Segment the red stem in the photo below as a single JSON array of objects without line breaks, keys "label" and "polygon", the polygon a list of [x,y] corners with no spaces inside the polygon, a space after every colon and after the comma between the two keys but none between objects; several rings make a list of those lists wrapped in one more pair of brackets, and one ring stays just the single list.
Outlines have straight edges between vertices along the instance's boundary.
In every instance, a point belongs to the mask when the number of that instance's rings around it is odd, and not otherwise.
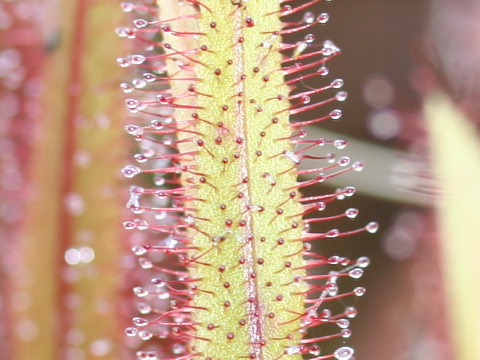
[{"label": "red stem", "polygon": [[[68,211],[68,207],[65,201],[74,188],[74,169],[73,158],[76,146],[76,130],[75,121],[79,113],[80,107],[80,98],[82,87],[81,83],[83,70],[83,59],[85,36],[85,25],[87,6],[87,0],[77,0],[75,7],[74,23],[71,40],[72,47],[71,47],[69,64],[70,66],[70,75],[68,81],[65,118],[65,126],[64,137],[61,181],[60,185],[59,212],[58,216],[59,222],[59,239],[57,271],[58,277],[58,293],[57,334],[57,349],[65,349],[67,344],[66,339],[67,330],[70,328],[72,315],[66,301],[71,289],[71,285],[61,277],[66,265],[64,259],[64,253],[74,244],[73,227],[73,220],[71,215]],[[56,356],[57,359],[64,359],[63,352],[59,351]]]}]

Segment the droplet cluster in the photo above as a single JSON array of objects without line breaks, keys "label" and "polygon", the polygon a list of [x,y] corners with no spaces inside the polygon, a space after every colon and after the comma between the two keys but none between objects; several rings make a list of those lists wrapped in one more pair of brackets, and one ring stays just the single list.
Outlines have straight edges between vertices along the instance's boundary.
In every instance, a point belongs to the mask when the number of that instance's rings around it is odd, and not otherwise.
[{"label": "droplet cluster", "polygon": [[[144,73],[138,78],[120,86],[127,95],[125,106],[137,121],[124,129],[139,142],[142,152],[134,156],[138,164],[125,166],[121,171],[127,179],[150,174],[156,186],[131,186],[127,207],[138,216],[124,222],[127,230],[143,230],[159,235],[132,248],[141,267],[156,273],[149,284],[134,287],[134,293],[141,301],[144,316],[134,318],[126,332],[129,337],[143,340],[160,339],[166,344],[157,351],[138,351],[137,359],[196,358],[207,360],[234,359],[279,359],[285,356],[320,355],[320,348],[314,341],[302,341],[309,328],[332,323],[339,327],[338,333],[329,335],[328,339],[350,337],[349,319],[355,316],[356,310],[350,307],[335,315],[326,306],[328,301],[349,296],[362,296],[366,289],[358,287],[349,292],[340,292],[338,283],[342,277],[360,278],[369,261],[364,258],[324,257],[311,251],[310,241],[344,236],[364,231],[375,232],[376,224],[348,232],[332,229],[324,233],[306,233],[310,223],[342,218],[354,219],[359,211],[352,208],[339,215],[304,219],[303,215],[322,212],[329,202],[352,196],[356,189],[349,187],[315,197],[302,197],[302,189],[346,172],[363,170],[363,162],[351,162],[346,156],[337,159],[334,154],[312,155],[307,153],[322,146],[344,149],[346,140],[309,139],[303,126],[329,119],[338,120],[342,114],[337,108],[317,119],[293,122],[291,116],[321,108],[326,104],[344,101],[343,80],[337,79],[314,90],[290,91],[308,79],[328,75],[326,63],[341,51],[329,40],[317,47],[314,35],[308,34],[298,43],[284,43],[282,37],[326,22],[329,15],[306,13],[301,21],[281,23],[280,18],[304,10],[307,6],[279,8],[273,1],[203,1],[191,2],[162,1],[159,19],[135,19],[132,28],[120,28],[116,32],[123,37],[140,39],[150,44],[144,53],[117,59],[122,68],[134,65]],[[341,346],[330,357],[343,360],[353,358],[353,349]],[[318,169],[298,170],[303,159],[318,159]],[[309,275],[307,269],[321,266],[332,268],[326,275]],[[146,10],[140,5],[123,3],[124,10]],[[311,179],[297,181],[297,177],[305,175]]]}]

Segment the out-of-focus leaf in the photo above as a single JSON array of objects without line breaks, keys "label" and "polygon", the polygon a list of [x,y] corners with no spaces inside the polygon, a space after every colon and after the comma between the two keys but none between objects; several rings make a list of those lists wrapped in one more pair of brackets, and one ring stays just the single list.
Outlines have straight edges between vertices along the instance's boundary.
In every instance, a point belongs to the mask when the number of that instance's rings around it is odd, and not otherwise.
[{"label": "out-of-focus leaf", "polygon": [[480,142],[479,135],[473,125],[452,103],[447,96],[441,93],[433,93],[426,98],[424,111],[429,130],[434,173],[441,187],[437,203],[437,216],[443,255],[444,273],[446,280],[446,289],[451,327],[451,335],[454,341],[457,359],[466,360],[480,360],[480,308],[477,303],[480,296],[480,237],[479,233],[480,195]]}]

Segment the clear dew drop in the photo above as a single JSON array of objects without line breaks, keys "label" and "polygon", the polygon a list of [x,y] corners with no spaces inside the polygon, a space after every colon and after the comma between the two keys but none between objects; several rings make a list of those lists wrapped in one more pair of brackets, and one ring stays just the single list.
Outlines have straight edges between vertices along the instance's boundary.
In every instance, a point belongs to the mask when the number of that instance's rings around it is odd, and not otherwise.
[{"label": "clear dew drop", "polygon": [[128,109],[137,109],[141,104],[141,102],[139,100],[131,98],[129,98],[125,100],[125,104]]},{"label": "clear dew drop", "polygon": [[132,320],[133,324],[138,327],[144,327],[148,325],[149,324],[148,320],[145,319],[140,317],[134,317]]},{"label": "clear dew drop", "polygon": [[338,92],[335,96],[336,100],[342,102],[346,100],[348,96],[348,93],[344,91],[342,91]]},{"label": "clear dew drop", "polygon": [[317,16],[316,21],[321,24],[324,24],[328,22],[329,18],[329,14],[327,13],[322,13]]},{"label": "clear dew drop", "polygon": [[130,28],[126,27],[117,27],[115,30],[116,35],[122,38],[126,38],[130,36],[131,32],[132,32]]},{"label": "clear dew drop", "polygon": [[292,6],[288,5],[286,5],[282,7],[282,16],[288,15],[292,13],[293,11],[293,10]]},{"label": "clear dew drop", "polygon": [[308,96],[302,96],[301,99],[301,103],[304,105],[309,104],[311,102],[311,98]]},{"label": "clear dew drop", "polygon": [[149,157],[153,157],[157,154],[156,153],[154,148],[143,148],[142,150],[142,154],[145,156],[151,158]]},{"label": "clear dew drop", "polygon": [[168,215],[169,214],[165,211],[157,212],[159,211],[155,212],[154,217],[157,220],[161,220],[165,219]]},{"label": "clear dew drop", "polygon": [[123,11],[126,12],[130,12],[134,10],[134,6],[132,2],[122,2],[120,5]]},{"label": "clear dew drop", "polygon": [[330,56],[335,54],[339,52],[340,50],[332,41],[328,40],[326,40],[323,45],[322,52],[323,55],[326,56]]},{"label": "clear dew drop", "polygon": [[359,297],[364,295],[366,291],[367,290],[363,287],[356,287],[353,291],[355,295]]},{"label": "clear dew drop", "polygon": [[378,230],[379,226],[377,222],[371,222],[367,224],[365,228],[367,232],[372,233],[376,233]]},{"label": "clear dew drop", "polygon": [[145,360],[157,360],[159,359],[157,355],[154,351],[150,351],[149,353],[148,351],[148,358]]},{"label": "clear dew drop", "polygon": [[154,74],[150,73],[144,73],[142,76],[144,80],[150,83],[150,82],[154,82],[156,80],[156,76]]},{"label": "clear dew drop", "polygon": [[294,52],[292,55],[292,58],[295,59],[299,56],[307,49],[308,45],[309,44],[305,41],[298,41],[296,44]]},{"label": "clear dew drop", "polygon": [[131,165],[126,165],[121,171],[123,175],[127,178],[132,178],[141,173],[141,169],[139,167]]},{"label": "clear dew drop", "polygon": [[154,335],[150,332],[143,330],[141,331],[139,331],[138,336],[141,340],[145,341],[150,340],[153,336]]},{"label": "clear dew drop", "polygon": [[171,146],[173,144],[174,140],[170,137],[165,137],[163,141],[163,144],[166,146]]},{"label": "clear dew drop", "polygon": [[140,65],[144,63],[146,59],[143,55],[139,54],[136,54],[131,56],[131,63],[134,65]]},{"label": "clear dew drop", "polygon": [[178,309],[179,305],[177,301],[176,300],[172,300],[171,299],[170,304],[171,309]]},{"label": "clear dew drop", "polygon": [[124,82],[125,83],[121,83],[120,86],[121,90],[125,93],[130,93],[134,91],[134,87],[133,86],[129,84]]},{"label": "clear dew drop", "polygon": [[141,297],[145,297],[149,295],[149,291],[145,289],[142,287],[134,287],[133,290],[134,295],[141,298]]},{"label": "clear dew drop", "polygon": [[300,354],[301,350],[301,347],[297,345],[293,346],[289,346],[286,350],[286,354],[289,355]]},{"label": "clear dew drop", "polygon": [[352,219],[356,218],[359,213],[359,210],[355,208],[350,208],[345,211],[346,218]]},{"label": "clear dew drop", "polygon": [[326,237],[329,238],[335,238],[339,236],[340,232],[338,229],[332,229],[328,231],[327,230]]},{"label": "clear dew drop", "polygon": [[337,120],[341,118],[343,113],[342,112],[340,109],[333,109],[329,114],[330,118],[333,120]]},{"label": "clear dew drop", "polygon": [[147,314],[151,313],[152,309],[151,305],[147,303],[143,302],[138,302],[140,303],[137,303],[136,307],[140,314],[144,315]]},{"label": "clear dew drop", "polygon": [[321,173],[316,177],[317,182],[320,183],[324,182],[327,178],[326,175],[325,175]]},{"label": "clear dew drop", "polygon": [[143,131],[142,128],[136,125],[126,125],[124,129],[130,135],[131,135],[135,136],[140,134],[144,132]]},{"label": "clear dew drop", "polygon": [[320,318],[323,319],[330,319],[330,318],[332,315],[332,313],[330,309],[326,308],[327,309],[323,309],[320,315]]},{"label": "clear dew drop", "polygon": [[144,19],[134,19],[133,22],[134,26],[139,29],[142,28],[146,27],[148,25],[148,21],[147,21]]},{"label": "clear dew drop", "polygon": [[333,164],[335,161],[336,157],[335,153],[327,153],[325,156],[325,157],[328,162],[328,163]]},{"label": "clear dew drop", "polygon": [[156,97],[156,101],[161,104],[164,105],[168,105],[171,101],[169,97],[163,94],[161,95],[157,95]]},{"label": "clear dew drop", "polygon": [[358,171],[358,172],[363,170],[364,168],[364,164],[365,166],[364,162],[360,161],[355,162],[352,166],[352,167],[354,171]]},{"label": "clear dew drop", "polygon": [[145,189],[143,187],[135,185],[131,185],[133,186],[130,186],[128,192],[132,195],[134,194],[138,196],[144,193],[145,191]]},{"label": "clear dew drop", "polygon": [[147,253],[147,249],[143,246],[138,245],[131,247],[132,252],[137,256],[139,256],[143,255]]},{"label": "clear dew drop", "polygon": [[312,24],[315,20],[315,16],[313,12],[308,11],[304,13],[303,19],[304,23],[308,24]]},{"label": "clear dew drop", "polygon": [[137,360],[158,360],[158,357],[154,351],[138,351],[137,350],[136,355]]},{"label": "clear dew drop", "polygon": [[340,333],[341,333],[342,338],[348,338],[352,335],[352,331],[349,329],[342,329]]},{"label": "clear dew drop", "polygon": [[184,345],[177,343],[173,345],[172,349],[172,353],[176,355],[178,355],[184,353],[186,349]]},{"label": "clear dew drop", "polygon": [[347,319],[339,319],[337,320],[336,321],[336,325],[342,329],[345,329],[349,327],[350,325],[350,321]]},{"label": "clear dew drop", "polygon": [[370,264],[370,259],[367,257],[359,257],[356,262],[356,265],[362,268],[365,268],[369,266]]},{"label": "clear dew drop", "polygon": [[147,354],[148,356],[146,360],[159,360],[159,358],[155,352],[151,351]]},{"label": "clear dew drop", "polygon": [[139,258],[138,261],[139,264],[142,269],[149,269],[153,268],[153,263],[149,260],[145,258]]},{"label": "clear dew drop", "polygon": [[159,130],[163,129],[164,126],[161,120],[157,119],[154,119],[150,121],[150,125],[154,127],[155,129]]},{"label": "clear dew drop", "polygon": [[132,230],[136,228],[136,224],[134,222],[130,221],[125,221],[122,223],[125,229],[128,230]]},{"label": "clear dew drop", "polygon": [[345,314],[347,317],[348,318],[355,318],[357,314],[357,309],[355,307],[351,306],[350,306],[345,309]]},{"label": "clear dew drop", "polygon": [[336,199],[339,200],[344,200],[346,196],[345,195],[345,194],[342,189],[337,189],[336,192]]},{"label": "clear dew drop", "polygon": [[345,196],[350,197],[354,195],[356,191],[356,188],[352,186],[347,186],[346,188],[345,186],[344,192]]},{"label": "clear dew drop", "polygon": [[140,89],[144,88],[147,84],[147,83],[144,79],[138,78],[132,80],[132,83],[135,88]]},{"label": "clear dew drop", "polygon": [[354,279],[358,279],[362,277],[364,272],[363,269],[359,268],[353,268],[355,269],[351,269],[348,273],[349,276]]},{"label": "clear dew drop", "polygon": [[138,153],[134,155],[134,159],[139,163],[144,163],[148,161],[148,157],[147,157],[143,154]]},{"label": "clear dew drop", "polygon": [[128,337],[133,337],[137,335],[138,333],[138,329],[134,327],[129,327],[125,329],[125,332]]},{"label": "clear dew drop", "polygon": [[309,349],[308,353],[311,355],[317,356],[320,355],[321,351],[320,347],[317,345],[315,345]]},{"label": "clear dew drop", "polygon": [[137,211],[136,210],[140,208],[139,195],[134,193],[130,193],[130,196],[128,201],[126,205],[127,208],[130,209],[135,213],[139,212]]},{"label": "clear dew drop", "polygon": [[124,68],[129,67],[131,65],[131,61],[129,59],[120,57],[116,59],[117,64],[121,67]]},{"label": "clear dew drop", "polygon": [[335,139],[333,143],[336,148],[340,150],[341,150],[345,149],[348,145],[348,141],[344,139]]},{"label": "clear dew drop", "polygon": [[137,227],[137,229],[142,230],[140,231],[147,230],[149,227],[149,225],[147,221],[142,219],[135,219],[134,221]]},{"label": "clear dew drop", "polygon": [[333,88],[337,89],[341,88],[344,84],[344,83],[343,79],[336,79],[332,81],[330,85]]},{"label": "clear dew drop", "polygon": [[185,223],[189,225],[194,225],[195,223],[196,222],[194,217],[190,215],[186,215],[184,219]]},{"label": "clear dew drop", "polygon": [[160,300],[166,300],[170,298],[170,294],[167,290],[163,291],[157,294],[157,298]]},{"label": "clear dew drop", "polygon": [[313,322],[312,319],[314,319],[318,316],[317,315],[315,310],[308,310],[307,315],[309,316],[304,317],[302,320],[302,324],[305,325],[309,325]]},{"label": "clear dew drop", "polygon": [[340,360],[351,360],[354,354],[354,350],[350,347],[340,347],[335,351],[333,355],[334,355],[335,359]]},{"label": "clear dew drop", "polygon": [[344,167],[342,166],[347,166],[350,162],[350,157],[346,156],[342,156],[341,158],[337,160],[337,163],[338,165]]},{"label": "clear dew drop", "polygon": [[136,355],[137,360],[144,360],[146,356],[146,352],[144,351],[138,351],[137,350]]},{"label": "clear dew drop", "polygon": [[151,283],[157,287],[157,288],[161,288],[165,286],[166,283],[165,282],[162,278],[152,278],[151,281]]},{"label": "clear dew drop", "polygon": [[333,265],[337,265],[339,263],[340,259],[340,257],[336,255],[332,256],[328,259],[328,264]]},{"label": "clear dew drop", "polygon": [[325,290],[327,290],[329,296],[336,296],[338,293],[338,286],[336,282],[332,281],[331,281],[325,284]]},{"label": "clear dew drop", "polygon": [[169,237],[165,242],[165,246],[167,246],[169,248],[175,248],[177,246],[178,242],[178,240],[172,237]]},{"label": "clear dew drop", "polygon": [[261,46],[264,48],[270,49],[273,45],[271,41],[267,40],[265,40],[261,42]]},{"label": "clear dew drop", "polygon": [[290,151],[285,151],[285,156],[295,164],[300,164],[300,161],[297,155],[294,153]]},{"label": "clear dew drop", "polygon": [[317,70],[317,71],[320,76],[325,76],[329,74],[329,68],[324,65]]},{"label": "clear dew drop", "polygon": [[158,199],[163,199],[167,198],[167,194],[164,191],[160,190],[161,191],[157,191],[156,190],[155,195]]},{"label": "clear dew drop", "polygon": [[315,35],[310,33],[310,34],[305,35],[304,38],[305,42],[308,44],[312,44],[315,40]]},{"label": "clear dew drop", "polygon": [[326,205],[325,202],[318,202],[316,203],[317,205],[317,211],[324,211],[326,209]]}]

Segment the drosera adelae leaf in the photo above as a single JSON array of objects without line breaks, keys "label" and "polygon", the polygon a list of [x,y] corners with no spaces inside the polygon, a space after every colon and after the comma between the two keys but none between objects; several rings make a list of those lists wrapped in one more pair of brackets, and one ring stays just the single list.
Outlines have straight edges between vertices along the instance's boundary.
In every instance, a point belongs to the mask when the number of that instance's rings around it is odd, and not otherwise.
[{"label": "drosera adelae leaf", "polygon": [[[143,217],[125,221],[124,226],[130,230],[148,230],[148,239],[133,248],[141,266],[152,273],[151,283],[136,287],[133,291],[149,309],[126,330],[128,335],[151,343],[137,353],[137,359],[251,359],[266,360],[311,358],[347,360],[353,358],[353,348],[342,346],[332,353],[322,354],[318,342],[350,336],[349,319],[357,313],[351,306],[336,315],[326,305],[331,301],[349,296],[362,296],[366,290],[362,286],[346,292],[339,291],[338,280],[343,277],[360,278],[369,262],[367,258],[353,260],[337,256],[327,258],[311,251],[310,241],[376,231],[376,222],[348,233],[334,229],[321,233],[308,233],[308,224],[342,218],[355,218],[358,210],[350,208],[340,215],[303,219],[303,215],[323,211],[328,203],[353,195],[355,188],[348,187],[329,194],[302,198],[301,190],[349,171],[362,171],[363,162],[350,163],[349,157],[336,158],[331,152],[321,156],[308,155],[308,151],[319,146],[346,146],[343,140],[308,139],[305,125],[342,117],[339,109],[307,121],[294,121],[295,115],[320,109],[327,104],[345,100],[347,94],[341,90],[344,81],[337,79],[317,89],[300,90],[303,80],[328,74],[326,63],[341,52],[330,40],[316,45],[314,34],[306,34],[303,40],[291,44],[283,42],[282,36],[305,31],[329,20],[325,13],[316,16],[307,9],[321,0],[314,0],[297,6],[295,1],[158,0],[158,3],[122,3],[124,10],[142,12],[144,17],[133,20],[132,28],[117,29],[119,35],[136,39],[147,47],[144,53],[118,59],[122,67],[136,66],[142,77],[121,85],[127,94],[126,105],[136,121],[125,129],[141,143],[142,152],[134,157],[141,164],[125,166],[122,173],[129,178],[142,174],[152,174],[157,185],[149,188],[132,186],[127,207]],[[322,337],[304,338],[310,328],[331,323],[338,325],[339,330]],[[306,158],[318,160],[318,168],[298,171],[298,165]],[[323,275],[309,274],[312,267],[329,268]],[[298,181],[297,175],[313,174],[313,179]],[[300,20],[293,20],[299,12],[304,14]]]}]

